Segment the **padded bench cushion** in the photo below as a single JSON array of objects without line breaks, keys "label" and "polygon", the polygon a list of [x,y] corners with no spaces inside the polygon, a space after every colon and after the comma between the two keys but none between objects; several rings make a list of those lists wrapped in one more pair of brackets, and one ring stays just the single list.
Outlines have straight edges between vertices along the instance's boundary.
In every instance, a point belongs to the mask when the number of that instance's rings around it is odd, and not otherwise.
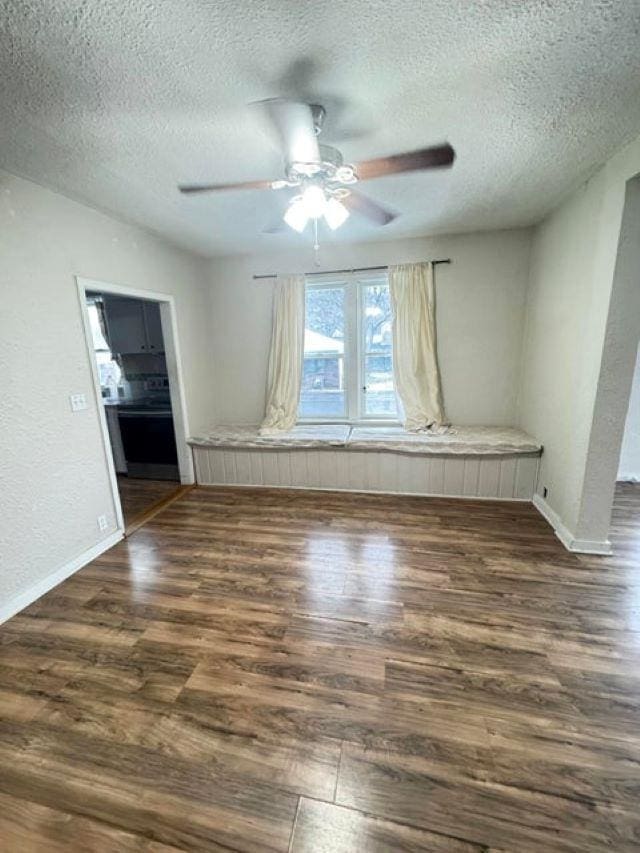
[{"label": "padded bench cushion", "polygon": [[343,448],[351,450],[385,451],[414,454],[471,455],[540,454],[542,446],[521,430],[507,427],[454,427],[445,434],[415,433],[407,432],[400,427],[351,427],[347,425],[299,425],[289,431],[275,435],[261,436],[257,426],[218,426],[205,436],[190,438],[189,443],[195,446],[246,449],[280,449]]},{"label": "padded bench cushion", "polygon": [[261,435],[257,425],[242,425],[216,426],[207,436],[191,438],[188,443],[196,446],[229,447],[244,449],[277,448],[295,448],[300,449],[330,447],[345,447],[350,430],[350,425],[330,424],[323,425],[299,425],[288,431],[277,434]]},{"label": "padded bench cushion", "polygon": [[416,433],[407,432],[401,427],[353,427],[347,445],[350,449],[383,451],[388,450],[405,453],[426,454],[456,454],[469,455],[537,453],[541,452],[541,445],[521,430],[508,427],[483,427],[479,426],[467,427],[456,426],[444,434]]}]

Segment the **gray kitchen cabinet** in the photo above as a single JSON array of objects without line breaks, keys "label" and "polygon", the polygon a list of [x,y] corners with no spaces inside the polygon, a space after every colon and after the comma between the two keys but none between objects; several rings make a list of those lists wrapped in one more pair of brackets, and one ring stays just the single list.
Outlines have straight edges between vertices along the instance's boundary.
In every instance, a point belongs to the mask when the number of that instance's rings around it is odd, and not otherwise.
[{"label": "gray kitchen cabinet", "polygon": [[109,341],[112,352],[120,354],[125,353],[137,353],[146,352],[146,333],[143,306],[142,301],[110,296],[105,299],[105,311]]},{"label": "gray kitchen cabinet", "polygon": [[160,313],[160,305],[156,302],[143,302],[143,309],[146,331],[148,351],[153,352],[164,352],[164,346],[161,322]]},{"label": "gray kitchen cabinet", "polygon": [[108,296],[105,300],[105,312],[110,346],[112,351],[119,354],[144,353],[164,353],[164,348],[160,316],[160,307],[158,303],[121,297]]}]

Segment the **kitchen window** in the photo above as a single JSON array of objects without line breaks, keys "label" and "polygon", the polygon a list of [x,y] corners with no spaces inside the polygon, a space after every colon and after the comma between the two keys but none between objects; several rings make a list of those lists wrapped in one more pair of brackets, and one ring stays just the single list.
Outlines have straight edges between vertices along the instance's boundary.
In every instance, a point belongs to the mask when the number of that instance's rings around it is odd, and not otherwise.
[{"label": "kitchen window", "polygon": [[100,384],[104,398],[118,399],[118,387],[122,378],[122,371],[112,353],[107,339],[103,300],[95,298],[88,298],[87,307]]},{"label": "kitchen window", "polygon": [[303,374],[298,418],[303,421],[351,421],[398,420],[392,370],[391,309],[387,277],[351,278],[338,280],[307,280],[305,299],[305,332]]}]

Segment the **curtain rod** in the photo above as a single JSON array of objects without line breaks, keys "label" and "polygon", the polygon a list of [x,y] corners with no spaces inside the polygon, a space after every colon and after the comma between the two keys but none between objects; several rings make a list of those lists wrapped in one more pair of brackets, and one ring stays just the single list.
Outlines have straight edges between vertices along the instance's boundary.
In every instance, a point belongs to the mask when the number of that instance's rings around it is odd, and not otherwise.
[{"label": "curtain rod", "polygon": [[[355,268],[308,272],[304,274],[305,276],[324,275],[355,273],[381,271],[389,269],[389,265]],[[262,274],[253,276],[253,280],[271,279],[277,277],[277,274]],[[451,264],[451,258],[439,259],[431,261],[432,265],[447,264]]]}]

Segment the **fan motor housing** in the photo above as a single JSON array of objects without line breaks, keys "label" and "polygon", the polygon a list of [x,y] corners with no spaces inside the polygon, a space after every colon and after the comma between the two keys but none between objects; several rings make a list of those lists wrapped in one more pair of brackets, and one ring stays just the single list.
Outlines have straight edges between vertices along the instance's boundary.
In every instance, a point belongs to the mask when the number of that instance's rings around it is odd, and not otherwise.
[{"label": "fan motor housing", "polygon": [[343,165],[344,161],[341,152],[337,149],[331,146],[319,144],[320,155],[322,160],[323,165],[328,165],[336,169]]},{"label": "fan motor housing", "polygon": [[342,183],[352,183],[356,181],[357,177],[352,166],[345,165],[342,153],[337,148],[319,143],[320,163],[303,163],[295,162],[287,165],[286,170],[287,179],[295,184],[311,179],[318,179]]}]

